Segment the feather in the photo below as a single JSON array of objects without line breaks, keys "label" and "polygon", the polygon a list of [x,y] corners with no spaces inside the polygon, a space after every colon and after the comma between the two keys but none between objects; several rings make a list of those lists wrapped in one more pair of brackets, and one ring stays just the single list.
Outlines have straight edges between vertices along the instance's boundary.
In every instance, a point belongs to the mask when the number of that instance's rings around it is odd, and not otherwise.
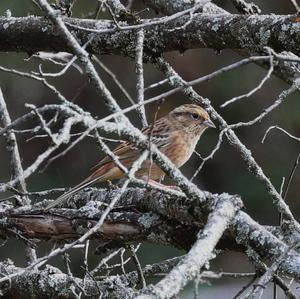
[{"label": "feather", "polygon": [[59,197],[47,206],[43,211],[47,211],[52,208],[56,206],[60,206],[62,204],[69,198],[77,193],[81,190],[85,188],[94,184],[94,183],[103,181],[107,180],[112,173],[114,168],[117,168],[115,167],[111,167],[111,163],[107,163],[103,165],[102,166],[102,167],[98,169],[94,172],[87,178],[79,184],[74,187]]},{"label": "feather", "polygon": [[69,198],[84,188],[85,188],[95,183],[100,178],[95,178],[92,180],[86,180],[79,184],[74,187],[70,190],[59,197],[47,206],[44,210],[46,212],[50,210],[50,209],[54,207],[59,206],[62,204]]},{"label": "feather", "polygon": [[[166,116],[159,119],[153,124],[143,130],[144,135],[149,136],[149,142],[154,144],[178,167],[182,166],[190,157],[201,135],[207,126],[203,125],[204,121],[208,121],[212,124],[206,111],[199,106],[192,104],[185,104],[176,108]],[[92,169],[96,169],[89,177],[66,193],[59,197],[45,209],[46,211],[58,205],[61,205],[67,199],[82,189],[95,183],[110,180],[116,180],[122,178],[124,174],[114,162],[110,156],[106,156]],[[116,155],[121,163],[126,167],[130,167],[135,160],[139,157],[140,151],[135,148],[133,144],[127,142],[120,145],[113,150],[114,155]],[[146,176],[149,179],[159,179],[165,174],[150,158],[142,164],[141,168],[137,171],[136,176],[142,178]],[[195,115],[198,117],[190,117]]]}]

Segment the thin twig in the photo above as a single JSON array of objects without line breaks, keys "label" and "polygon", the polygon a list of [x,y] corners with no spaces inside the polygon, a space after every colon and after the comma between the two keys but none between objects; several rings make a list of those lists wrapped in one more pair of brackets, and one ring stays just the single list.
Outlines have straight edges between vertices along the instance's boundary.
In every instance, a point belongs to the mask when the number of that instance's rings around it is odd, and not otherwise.
[{"label": "thin twig", "polygon": [[143,49],[144,37],[144,33],[143,29],[141,29],[137,31],[136,52],[135,67],[137,78],[137,82],[136,86],[137,94],[137,102],[142,105],[140,105],[137,110],[143,127],[144,129],[148,125],[145,112],[145,108],[144,107],[141,103],[145,102],[144,101],[144,78],[143,57]]},{"label": "thin twig", "polygon": [[[20,190],[23,193],[27,193],[27,188],[25,178],[18,146],[16,136],[11,130],[6,133],[7,148],[10,158],[10,164],[12,179],[14,180],[20,177],[21,178],[16,184],[16,188]],[[6,127],[11,124],[11,119],[3,95],[1,88],[0,89],[0,121],[2,118],[3,125]],[[36,252],[34,249],[27,245],[25,249],[28,263],[33,263],[36,259]],[[30,205],[30,199],[26,196],[22,196],[21,203],[23,205]]]},{"label": "thin twig", "polygon": [[146,286],[146,282],[141,265],[136,253],[136,252],[133,245],[130,245],[129,248],[130,253],[132,257],[132,259],[136,267],[137,272],[139,277],[139,282],[142,289],[144,289]]}]

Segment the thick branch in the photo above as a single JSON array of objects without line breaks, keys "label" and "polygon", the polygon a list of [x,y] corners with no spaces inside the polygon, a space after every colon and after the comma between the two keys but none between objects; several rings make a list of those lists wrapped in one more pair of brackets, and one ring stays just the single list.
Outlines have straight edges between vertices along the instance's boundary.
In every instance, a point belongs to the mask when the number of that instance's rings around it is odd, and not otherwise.
[{"label": "thick branch", "polygon": [[[194,1],[190,0],[185,1],[181,0],[154,0],[152,1],[144,0],[145,4],[146,5],[154,9],[155,11],[163,13],[165,15],[171,15],[180,11],[184,10],[189,9],[194,5]],[[299,77],[299,63],[281,60],[275,66],[275,72],[276,76],[289,83],[293,83],[295,79]],[[227,11],[218,6],[210,2],[205,4],[202,10],[203,14],[209,14],[216,15],[214,14],[230,15]],[[257,47],[250,44],[242,50],[237,50],[237,52],[243,56],[247,55],[251,55],[257,51]],[[296,55],[291,52],[284,51],[279,54],[299,59]],[[265,68],[270,67],[263,62],[257,61],[256,63],[265,67]],[[258,51],[258,53],[262,53],[264,51]],[[263,28],[261,32],[264,32]]]},{"label": "thick branch", "polygon": [[[42,270],[32,270],[25,273],[10,280],[9,283],[1,283],[1,290],[6,298],[16,298],[20,299],[35,298],[74,298],[74,292],[78,293],[82,292],[80,298],[97,299],[102,292],[102,298],[119,299],[119,298],[126,299],[132,298],[134,294],[134,288],[138,282],[138,273],[135,271],[122,275],[110,276],[100,281],[89,278],[82,279],[62,273],[59,269],[48,266]],[[144,277],[149,277],[153,276],[157,273],[161,274],[166,273],[180,261],[181,257],[177,257],[165,261],[148,265],[143,270]],[[21,268],[16,267],[10,261],[0,263],[0,275],[3,276],[15,273],[20,272]],[[203,273],[204,278],[207,274]],[[209,273],[207,273],[209,278]]]},{"label": "thick branch", "polygon": [[224,200],[219,202],[213,212],[208,216],[208,221],[203,230],[197,235],[197,240],[190,251],[186,255],[170,273],[163,279],[153,287],[145,290],[136,299],[151,298],[171,298],[177,295],[185,285],[199,274],[201,269],[212,257],[216,245],[231,221],[236,211],[236,207],[234,207],[233,203],[228,200]]},{"label": "thick branch", "polygon": [[[213,210],[217,202],[227,199],[234,201],[237,206],[240,204],[239,197],[226,194],[213,194],[206,192],[206,204],[198,201],[185,198],[178,198],[158,192],[151,192],[140,189],[129,189],[121,198],[119,204],[123,206],[128,205],[138,206],[140,208],[161,214],[171,219],[175,219],[182,222],[189,223],[194,223],[206,219],[208,214]],[[237,242],[250,247],[260,254],[261,259],[265,261],[269,260],[273,261],[280,257],[286,250],[288,246],[243,212],[239,211],[233,221],[231,233],[236,237]],[[300,277],[300,256],[296,251],[291,250],[283,264],[281,266],[280,270],[292,276],[299,281]],[[103,192],[94,189],[94,191],[88,192],[83,192],[77,196],[82,200],[81,205],[84,201],[93,200],[98,200],[103,201],[106,197]]]},{"label": "thick branch", "polygon": [[[123,239],[123,242],[135,240],[146,240],[152,242],[164,244],[172,244],[187,250],[193,243],[198,230],[206,220],[208,213],[214,210],[216,203],[229,200],[239,207],[239,198],[225,194],[217,195],[206,193],[207,200],[202,203],[196,200],[190,200],[143,189],[133,188],[128,188],[120,199],[119,206],[106,220],[100,234],[95,237],[106,241]],[[36,219],[24,208],[20,208],[10,215],[11,219],[5,219],[5,215],[9,215],[9,211],[2,212],[2,225],[6,230],[9,223],[19,229],[14,232],[27,232],[22,225],[28,221],[31,225],[32,231],[39,230],[38,235],[31,232],[26,236],[40,236],[45,237],[45,231],[49,235],[57,235],[65,229],[62,223],[66,223],[69,234],[65,234],[66,237],[76,237],[76,234],[82,234],[98,221],[96,216],[101,217],[101,212],[98,211],[99,201],[103,203],[114,195],[115,190],[111,191],[95,189],[90,189],[90,191],[86,190],[74,197],[82,208],[78,210],[53,210],[53,214],[42,215],[36,210]],[[235,238],[237,242],[255,250],[263,261],[275,261],[287,250],[288,246],[252,219],[246,213],[239,211],[226,235]],[[290,250],[285,260],[281,265],[280,271],[293,277],[298,280],[300,279],[300,256],[295,250]],[[140,210],[148,210],[159,214],[132,212],[126,212],[126,207],[130,206]],[[37,221],[36,226],[33,221]],[[57,232],[51,230],[57,229]],[[84,218],[87,214],[89,217]]]},{"label": "thick branch", "polygon": [[[55,298],[76,298],[75,294],[76,294],[84,290],[80,298],[98,298],[102,296],[105,298],[116,299],[120,298],[127,299],[131,298],[134,293],[127,281],[117,277],[111,279],[107,279],[101,282],[97,282],[92,279],[83,279],[72,277],[61,272],[56,268],[50,266],[42,270],[32,270],[18,276],[13,277],[9,282],[1,283],[1,294],[5,295],[5,298],[11,299],[16,298],[20,299],[31,298],[42,298],[46,299]],[[8,262],[6,263],[0,263],[0,275],[3,276],[19,272],[21,269]]]},{"label": "thick branch", "polygon": [[[197,233],[202,225],[186,225],[174,220],[169,220],[165,217],[155,213],[149,212],[145,213],[124,211],[123,207],[123,211],[113,212],[108,215],[100,229],[91,237],[98,241],[103,245],[112,242],[119,245],[133,242],[142,241],[164,245],[170,245],[181,249],[188,250],[192,245],[196,238]],[[103,213],[96,208],[91,206],[86,206],[80,210],[64,209],[56,209],[51,213],[45,213],[39,209],[22,209],[0,210],[1,224],[0,235],[4,238],[8,236],[21,236],[25,238],[57,241],[58,240],[64,242],[79,238],[99,221]],[[229,241],[225,241],[219,246],[225,246]]]},{"label": "thick branch", "polygon": [[[191,20],[189,16],[182,16],[177,19],[152,26],[148,25],[152,20],[143,21],[145,37],[144,51],[149,54],[158,55],[165,51],[178,50],[182,51],[195,48],[234,49],[241,49],[250,48],[257,51],[261,50],[266,46],[270,47],[277,51],[291,51],[296,54],[300,54],[300,27],[293,16],[266,15],[259,15],[251,16],[224,14],[220,15],[211,15],[196,13]],[[71,51],[70,47],[57,33],[53,26],[47,19],[39,17],[27,17],[23,18],[0,18],[0,51],[24,51],[30,54],[39,51]],[[74,26],[85,27],[102,33],[96,34],[86,49],[92,53],[98,54],[100,53],[134,55],[134,46],[132,41],[135,40],[136,34],[134,30],[121,30],[115,27],[113,22],[103,20],[99,21],[82,19],[64,18],[65,22]],[[91,32],[72,28],[73,32],[83,46],[90,39]],[[121,28],[128,25],[125,23],[120,23]],[[140,28],[136,26],[132,28]]]},{"label": "thick branch", "polygon": [[[201,202],[196,199],[189,199],[182,197],[180,198],[155,191],[149,191],[144,189],[132,188],[128,188],[121,197],[119,203],[121,209],[127,206],[132,206],[144,211],[148,210],[164,216],[171,220],[180,222],[186,225],[196,225],[205,223],[208,214],[213,211],[217,202],[224,200],[232,200],[238,208],[240,205],[240,201],[238,197],[225,194],[218,195],[205,192],[206,200]],[[237,242],[254,249],[264,261],[274,261],[286,251],[287,245],[252,219],[246,213],[239,211],[234,219],[232,226],[228,234],[236,238]],[[86,213],[96,209],[90,207],[93,201],[107,202],[114,194],[118,190],[110,191],[94,188],[89,190],[85,190],[74,197],[73,199],[79,207],[82,207],[83,214],[87,206],[83,207],[87,202],[91,202]],[[291,250],[286,260],[281,266],[281,271],[291,275],[300,280],[300,256],[293,250]],[[145,227],[147,223],[155,223],[155,220],[148,222],[151,218],[146,218],[146,222],[141,222],[138,224]],[[161,231],[157,225],[157,232]],[[141,216],[136,216],[141,220]],[[171,230],[170,235],[172,236]],[[192,233],[189,238],[193,235]]]}]

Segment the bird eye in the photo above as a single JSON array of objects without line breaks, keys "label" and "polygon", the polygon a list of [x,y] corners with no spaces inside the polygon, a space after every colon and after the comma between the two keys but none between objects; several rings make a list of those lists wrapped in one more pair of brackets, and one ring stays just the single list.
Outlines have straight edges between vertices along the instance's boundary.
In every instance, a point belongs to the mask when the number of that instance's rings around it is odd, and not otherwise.
[{"label": "bird eye", "polygon": [[195,120],[199,119],[199,115],[196,113],[191,113],[191,117]]}]

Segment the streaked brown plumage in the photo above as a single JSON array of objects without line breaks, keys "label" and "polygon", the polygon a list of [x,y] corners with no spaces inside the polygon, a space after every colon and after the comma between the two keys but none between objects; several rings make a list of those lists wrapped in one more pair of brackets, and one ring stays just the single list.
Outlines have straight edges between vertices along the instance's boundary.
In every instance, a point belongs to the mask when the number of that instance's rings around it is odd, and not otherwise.
[{"label": "streaked brown plumage", "polygon": [[[206,111],[198,105],[190,104],[186,104],[178,107],[165,116],[157,120],[154,125],[146,128],[143,132],[146,135],[150,136],[150,139],[158,148],[164,154],[179,168],[190,158],[200,137],[207,127],[215,127]],[[108,155],[96,165],[96,169],[89,177],[69,191],[61,196],[47,207],[46,210],[61,204],[66,199],[80,190],[96,182],[100,182],[118,180],[124,177],[124,174]],[[139,157],[140,152],[129,143],[124,143],[113,150],[114,154],[118,156],[119,160],[125,167],[130,168],[133,163]],[[146,160],[135,174],[136,178],[148,179],[156,181],[164,177],[164,172],[153,162]]]}]

